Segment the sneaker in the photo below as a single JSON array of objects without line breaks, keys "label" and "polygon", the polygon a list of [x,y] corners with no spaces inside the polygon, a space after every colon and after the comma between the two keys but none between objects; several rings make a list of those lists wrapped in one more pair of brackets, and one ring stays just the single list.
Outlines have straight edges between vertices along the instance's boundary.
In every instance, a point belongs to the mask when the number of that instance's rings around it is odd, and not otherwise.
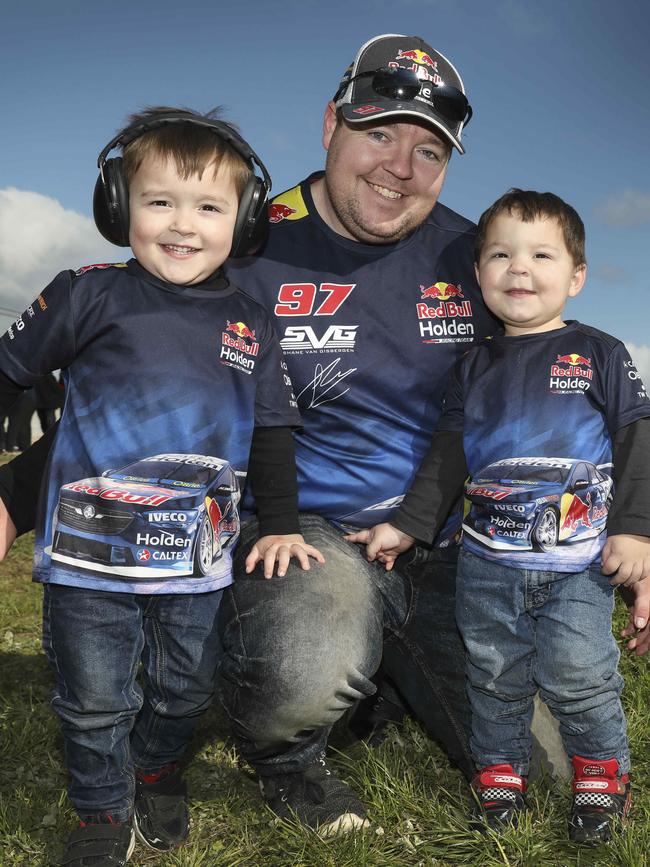
[{"label": "sneaker", "polygon": [[613,758],[605,761],[588,759],[575,755],[572,760],[574,771],[572,808],[568,828],[569,838],[572,842],[594,844],[611,841],[613,835],[622,825],[629,811],[631,800],[630,780],[628,774],[620,775],[617,760]]},{"label": "sneaker", "polygon": [[526,790],[526,778],[515,773],[511,765],[507,764],[485,766],[478,771],[471,784],[471,788],[475,801],[472,811],[473,825],[482,829],[487,825],[490,828],[497,828],[505,824],[515,822],[521,812],[528,808],[523,794]]},{"label": "sneaker", "polygon": [[180,767],[176,762],[156,772],[146,774],[139,771],[136,775],[136,784],[134,814],[134,828],[138,840],[148,847],[160,851],[165,851],[177,848],[185,842],[189,834],[189,814],[186,784],[182,777]]},{"label": "sneaker", "polygon": [[344,782],[337,778],[327,766],[324,752],[318,761],[301,772],[264,776],[260,780],[260,788],[263,796],[270,808],[282,819],[296,819],[317,830],[322,837],[346,833],[369,826],[365,809],[356,795]]},{"label": "sneaker", "polygon": [[130,823],[114,823],[110,815],[99,813],[96,817],[82,821],[77,829],[70,835],[62,858],[59,862],[60,867],[122,867],[128,862],[135,845],[134,831]]}]

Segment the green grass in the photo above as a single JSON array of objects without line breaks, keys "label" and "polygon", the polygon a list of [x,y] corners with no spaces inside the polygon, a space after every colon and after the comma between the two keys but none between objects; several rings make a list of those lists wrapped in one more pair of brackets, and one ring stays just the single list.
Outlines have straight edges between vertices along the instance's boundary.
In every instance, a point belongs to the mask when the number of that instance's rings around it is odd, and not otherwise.
[{"label": "green grass", "polygon": [[[306,828],[279,823],[264,806],[249,768],[240,766],[228,737],[227,726],[216,707],[204,720],[193,745],[188,771],[192,824],[190,844],[163,858],[137,847],[132,865],[176,865],[180,867],[286,867],[411,867],[435,865],[527,865],[612,865],[644,867],[650,851],[650,746],[649,738],[650,678],[647,660],[624,653],[621,666],[627,684],[624,696],[633,755],[634,809],[627,833],[608,846],[590,849],[571,846],[566,839],[566,815],[569,803],[568,786],[543,778],[530,787],[532,810],[518,828],[498,836],[483,836],[467,829],[465,787],[459,774],[450,769],[443,755],[413,722],[393,733],[380,749],[373,751],[358,743],[334,753],[331,762],[367,803],[373,825],[368,832],[324,842]],[[40,646],[40,588],[30,582],[32,537],[20,539],[0,569],[0,865],[54,865],[76,818],[66,800],[62,749],[57,720],[47,704],[52,678]],[[616,612],[616,629],[627,619],[622,605]]]}]

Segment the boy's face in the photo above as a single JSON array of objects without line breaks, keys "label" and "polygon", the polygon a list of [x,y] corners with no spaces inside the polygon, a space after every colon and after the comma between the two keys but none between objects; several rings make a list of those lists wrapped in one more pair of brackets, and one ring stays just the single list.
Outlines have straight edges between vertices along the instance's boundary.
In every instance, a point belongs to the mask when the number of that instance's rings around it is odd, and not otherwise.
[{"label": "boy's face", "polygon": [[238,207],[238,197],[231,174],[220,167],[215,178],[212,165],[207,166],[201,177],[194,175],[185,180],[179,177],[174,160],[156,158],[146,158],[129,184],[130,244],[136,258],[143,267],[155,276],[173,284],[190,285],[204,281],[221,266],[230,252]]},{"label": "boy's face", "polygon": [[476,271],[486,305],[504,323],[506,335],[525,334],[552,330],[563,326],[562,313],[568,297],[575,297],[580,291],[586,278],[586,264],[575,265],[566,245],[560,224],[553,218],[542,217],[531,222],[524,222],[515,214],[501,213],[488,226],[484,245]]}]

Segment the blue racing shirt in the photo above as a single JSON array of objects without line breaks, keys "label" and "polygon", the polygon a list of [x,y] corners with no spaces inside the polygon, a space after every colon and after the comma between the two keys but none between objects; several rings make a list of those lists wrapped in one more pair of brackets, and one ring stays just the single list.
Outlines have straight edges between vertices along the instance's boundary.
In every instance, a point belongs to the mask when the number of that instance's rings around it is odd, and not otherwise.
[{"label": "blue racing shirt", "polygon": [[650,415],[648,394],[624,345],[614,337],[577,322],[568,322],[565,327],[548,332],[519,336],[497,335],[469,351],[454,369],[438,430],[461,432],[469,474],[463,530],[463,545],[478,555],[511,567],[573,572],[581,570],[597,559],[605,541],[607,516],[613,493],[612,438],[616,431]]},{"label": "blue racing shirt", "polygon": [[126,264],[92,266],[59,274],[0,340],[0,370],[15,383],[27,387],[52,370],[62,368],[65,385],[65,404],[59,430],[49,461],[36,531],[35,580],[105,590],[141,593],[182,593],[212,591],[231,582],[231,551],[239,531],[239,478],[245,475],[254,425],[266,427],[300,424],[282,354],[265,309],[223,277],[201,287],[171,285],[155,277],[133,260]]},{"label": "blue racing shirt", "polygon": [[424,223],[409,236],[396,244],[366,245],[343,237],[332,231],[317,214],[309,187],[315,176],[275,198],[270,207],[270,237],[262,256],[228,263],[229,274],[264,306],[273,319],[295,390],[304,426],[296,435],[300,510],[315,512],[342,526],[365,527],[387,519],[408,489],[438,420],[448,376],[454,363],[469,347],[496,329],[496,322],[484,307],[474,274],[473,255],[474,224],[438,203]]}]

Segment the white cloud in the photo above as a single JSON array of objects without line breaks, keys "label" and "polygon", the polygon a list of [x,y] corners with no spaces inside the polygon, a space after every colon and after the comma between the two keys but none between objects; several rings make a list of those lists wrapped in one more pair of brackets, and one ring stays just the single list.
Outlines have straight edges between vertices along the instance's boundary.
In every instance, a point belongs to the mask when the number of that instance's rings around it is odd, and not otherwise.
[{"label": "white cloud", "polygon": [[[30,303],[58,272],[67,268],[74,269],[86,264],[105,261],[121,261],[130,253],[126,250],[122,250],[104,240],[88,217],[64,208],[58,201],[35,192],[6,188],[0,190],[0,306],[21,311]],[[0,322],[0,331],[4,330],[3,318]]]},{"label": "white cloud", "polygon": [[632,190],[627,190],[620,194],[609,197],[598,204],[594,210],[595,215],[606,225],[613,226],[629,227],[638,226],[650,222],[650,193]]},{"label": "white cloud", "polygon": [[632,359],[635,363],[637,369],[646,388],[650,388],[650,346],[645,345],[641,346],[630,343],[625,343]]}]

